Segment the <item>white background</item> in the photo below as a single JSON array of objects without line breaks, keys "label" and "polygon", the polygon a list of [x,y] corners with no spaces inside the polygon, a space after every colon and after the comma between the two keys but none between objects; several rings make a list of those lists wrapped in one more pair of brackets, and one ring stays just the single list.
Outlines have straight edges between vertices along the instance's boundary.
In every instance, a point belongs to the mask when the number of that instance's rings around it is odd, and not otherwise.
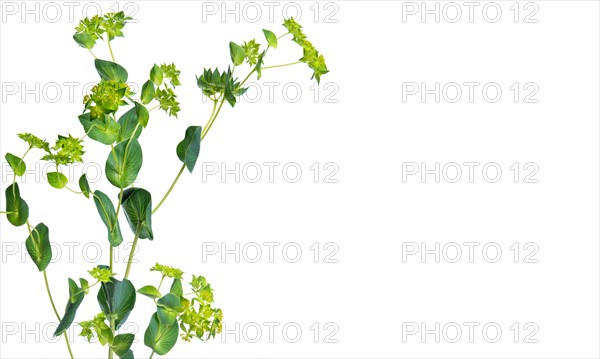
[{"label": "white background", "polygon": [[[155,241],[142,240],[131,278],[137,287],[158,282],[158,275],[147,271],[156,262],[178,266],[188,274],[204,274],[215,288],[216,304],[224,310],[227,334],[209,342],[179,343],[167,358],[417,357],[422,358],[595,358],[599,357],[599,170],[599,7],[596,1],[538,1],[526,9],[523,1],[515,24],[513,2],[497,2],[503,13],[495,24],[482,17],[483,2],[476,7],[471,22],[461,1],[462,19],[452,24],[453,12],[442,13],[438,24],[433,16],[407,15],[408,5],[398,2],[351,1],[330,3],[299,2],[305,32],[326,58],[331,72],[323,77],[317,103],[310,71],[304,65],[264,71],[261,99],[255,103],[244,101],[233,109],[226,105],[202,147],[200,161],[220,164],[280,162],[272,184],[265,166],[259,183],[214,175],[203,181],[201,163],[192,176],[186,173],[154,220]],[[262,27],[283,35],[281,2],[270,20],[267,7],[259,1],[263,16],[254,23],[255,10],[240,2],[239,21],[233,16],[207,15],[201,2],[132,2],[137,23],[126,25],[125,37],[113,41],[116,60],[128,69],[131,81],[143,84],[153,63],[174,62],[182,71],[182,86],[178,92],[182,108],[178,121],[156,110],[141,138],[145,161],[137,185],[150,190],[156,204],[181,166],[174,151],[188,125],[203,125],[211,106],[203,102],[194,77],[205,67],[226,67],[229,62],[228,42],[257,38],[263,44]],[[73,3],[75,19],[70,19],[67,6],[58,1],[62,16],[38,2],[39,11],[22,19],[22,3],[16,2],[17,14],[8,13],[3,0],[1,31],[1,152],[21,155],[25,147],[15,134],[28,131],[53,141],[57,134],[83,134],[77,116],[82,110],[83,84],[98,81],[91,56],[70,38],[85,3]],[[43,278],[21,247],[27,232],[1,219],[2,250],[1,285],[2,358],[66,358],[64,342],[51,338],[56,323],[43,287]],[[91,200],[52,188],[42,180],[40,167],[21,184],[22,195],[29,202],[31,222],[48,224],[52,241],[62,250],[60,259],[47,268],[59,312],[67,301],[67,278],[85,277],[88,269],[109,259],[93,260],[97,246],[107,247],[106,232]],[[403,101],[403,83],[427,84],[479,82],[472,104],[466,91],[457,103],[418,94]],[[415,175],[403,180],[403,162],[433,166],[451,163],[479,162],[471,184],[466,166],[458,183]],[[226,243],[229,249],[254,243],[277,242],[273,263],[269,262],[267,246],[259,263],[216,255],[203,259],[203,243]],[[412,242],[433,248],[455,242],[463,247],[462,259],[452,264],[449,252],[436,263],[433,255],[403,257]],[[129,321],[137,324],[136,358],[151,354],[141,341],[154,303],[141,295]],[[277,50],[269,53],[265,66],[297,60],[301,50],[285,37]],[[102,358],[107,349],[85,343],[72,329],[73,349],[77,358]],[[86,139],[86,161],[103,169],[108,147]],[[515,104],[510,85],[537,84],[536,103],[524,103],[524,89]],[[441,328],[439,344],[433,335],[405,335],[410,323]],[[87,320],[99,311],[95,295],[85,298],[76,320]],[[285,163],[296,163],[304,170],[298,183],[288,183],[280,171]],[[481,89],[485,83],[497,83],[503,91],[499,102],[491,103],[482,98]],[[504,171],[496,184],[486,180],[480,171],[486,163],[496,163]],[[289,263],[280,249],[294,242],[304,251],[298,263]],[[481,250],[488,242],[503,249],[498,263],[488,263]],[[488,322],[503,329],[497,343],[487,343],[481,329]],[[289,83],[303,90],[297,103],[284,99],[281,88]],[[337,183],[324,183],[324,163],[338,164]],[[537,164],[536,183],[525,183],[525,163]],[[115,198],[118,192],[104,180],[91,185]],[[284,325],[299,326],[303,331],[296,344],[285,341],[296,336],[293,328],[282,334]],[[456,336],[448,322],[461,324],[462,336],[456,344],[448,342]],[[264,81],[280,83],[271,102]],[[338,248],[337,263],[323,263],[331,248]],[[2,193],[12,179],[2,163]],[[322,166],[317,184],[309,167],[317,162]],[[471,264],[465,242],[478,242]],[[104,42],[94,49],[98,57],[109,58]],[[516,184],[510,167],[517,161],[522,169]],[[123,217],[121,225],[127,244],[133,238]],[[465,322],[477,322],[472,344]],[[69,100],[67,82],[76,82],[74,101]],[[28,167],[34,170],[39,152],[28,155]],[[537,8],[536,23],[525,23],[525,16]],[[317,264],[310,246],[317,242],[321,248]],[[121,250],[117,271],[123,275],[125,250]],[[533,328],[538,328],[534,343],[523,343]],[[63,94],[43,93],[57,82]],[[39,92],[22,97],[24,88],[34,89],[38,82]],[[516,241],[521,249],[515,264],[512,246]],[[536,263],[524,263],[534,247]],[[277,323],[270,341],[267,322]],[[70,257],[67,243],[80,242]],[[321,327],[315,344],[314,322]],[[515,339],[514,323],[519,323],[519,336]],[[257,326],[263,331],[255,344]]]}]

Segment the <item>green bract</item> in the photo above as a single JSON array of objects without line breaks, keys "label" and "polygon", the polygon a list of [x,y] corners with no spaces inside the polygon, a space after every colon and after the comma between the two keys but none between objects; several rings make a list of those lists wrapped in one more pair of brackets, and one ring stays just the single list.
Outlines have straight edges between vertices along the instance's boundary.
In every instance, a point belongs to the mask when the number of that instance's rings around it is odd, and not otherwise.
[{"label": "green bract", "polygon": [[[156,263],[149,271],[161,273],[156,283],[142,285],[137,292],[130,276],[139,239],[155,240],[154,225],[168,226],[166,222],[159,222],[152,217],[162,206],[186,169],[191,173],[200,159],[201,144],[215,122],[226,102],[233,108],[248,88],[246,83],[254,73],[259,81],[265,70],[296,64],[265,66],[268,51],[282,46],[277,35],[270,30],[262,29],[266,45],[262,47],[254,38],[241,44],[229,41],[229,54],[233,65],[221,72],[217,67],[206,68],[196,79],[197,85],[211,103],[212,111],[204,125],[187,122],[183,138],[171,139],[147,129],[154,109],[164,110],[169,116],[178,117],[181,109],[175,90],[180,84],[181,71],[172,63],[153,64],[148,77],[136,80],[143,85],[137,94],[128,86],[129,74],[125,67],[130,61],[123,59],[118,63],[115,59],[111,41],[124,36],[123,29],[131,19],[121,11],[80,20],[73,38],[76,44],[89,51],[99,78],[84,98],[78,117],[84,131],[76,137],[59,135],[53,147],[42,138],[30,133],[18,134],[24,142],[22,152],[6,153],[5,157],[13,173],[13,181],[5,190],[6,218],[14,226],[27,226],[25,245],[34,266],[42,273],[51,305],[59,323],[54,336],[64,335],[71,359],[75,357],[72,352],[67,329],[75,322],[77,312],[86,295],[95,295],[101,312],[89,320],[80,321],[81,336],[89,342],[95,339],[108,349],[108,358],[133,359],[134,334],[119,332],[135,308],[137,293],[147,297],[152,309],[149,323],[145,331],[143,343],[152,350],[150,357],[169,353],[180,338],[185,342],[195,338],[205,341],[216,336],[222,329],[223,311],[214,306],[214,291],[204,276],[193,275],[190,281],[183,280],[184,272],[180,269]],[[100,227],[85,223],[87,230],[81,240],[86,242],[101,240],[108,249],[104,262],[88,271],[84,279],[78,272],[79,283],[69,277],[67,287],[62,289],[67,300],[64,314],[55,309],[47,273],[52,259],[52,247],[47,226],[43,222],[33,227],[29,221],[29,206],[22,197],[17,179],[27,173],[26,155],[41,150],[41,160],[53,162],[45,177],[51,186],[93,199],[85,202],[87,206],[95,206],[99,216],[86,216],[87,212],[69,208],[78,221],[89,220],[105,223],[106,232]],[[143,158],[142,145],[146,139],[151,146],[161,147],[171,146],[172,161],[181,161],[181,167],[172,184],[153,208],[153,194],[137,184],[144,162],[161,162],[163,158]],[[77,183],[79,190],[71,188],[64,168],[83,161],[85,143],[88,139],[104,145],[93,144],[86,149],[102,148],[106,160],[104,177],[115,187],[110,194],[90,188],[97,185],[83,173]],[[303,56],[300,60],[311,68],[317,81],[328,71],[323,57],[307,39],[295,19],[286,19],[283,25],[303,49]],[[124,216],[133,234],[125,271],[117,270],[114,250],[125,242],[120,225]],[[179,248],[186,248],[184,241],[198,238],[174,238],[163,230],[155,239]],[[251,69],[240,77],[239,72],[245,61]],[[192,121],[198,115],[186,114],[185,121]],[[97,44],[103,40],[107,47],[99,50]],[[36,299],[32,308],[36,309],[41,306]],[[148,48],[136,53],[142,54],[154,49]],[[181,255],[193,255],[190,251],[183,251]],[[57,234],[62,237],[68,228]],[[154,175],[162,179],[162,173]]]}]

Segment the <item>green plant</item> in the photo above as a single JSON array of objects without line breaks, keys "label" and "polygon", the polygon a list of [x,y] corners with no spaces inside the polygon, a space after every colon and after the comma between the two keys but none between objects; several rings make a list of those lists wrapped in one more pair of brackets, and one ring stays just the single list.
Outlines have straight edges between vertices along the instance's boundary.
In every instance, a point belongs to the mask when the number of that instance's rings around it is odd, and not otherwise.
[{"label": "green plant", "polygon": [[[170,116],[177,117],[181,109],[175,90],[180,84],[180,71],[172,64],[152,65],[149,76],[138,95],[127,85],[128,71],[116,62],[111,42],[124,35],[122,31],[130,18],[120,12],[82,19],[73,37],[78,45],[90,51],[100,79],[83,101],[84,109],[78,120],[86,133],[81,137],[59,136],[53,145],[30,132],[18,135],[27,144],[25,153],[19,157],[7,152],[6,158],[14,173],[12,184],[6,190],[6,211],[2,213],[12,225],[27,227],[26,248],[32,260],[43,275],[48,296],[59,324],[53,335],[65,337],[70,357],[74,358],[66,331],[75,319],[77,310],[93,287],[98,287],[97,298],[101,312],[92,319],[80,322],[82,337],[89,341],[96,337],[100,344],[108,347],[108,357],[133,358],[131,347],[135,334],[117,334],[134,308],[138,292],[156,303],[156,311],[152,314],[144,336],[144,344],[151,349],[151,356],[168,354],[180,337],[186,341],[196,338],[208,340],[220,332],[223,313],[214,304],[212,287],[203,276],[192,276],[189,291],[184,290],[183,272],[176,268],[157,264],[149,270],[160,273],[158,286],[146,285],[136,290],[130,278],[132,262],[139,239],[154,240],[152,217],[162,206],[186,168],[192,173],[199,157],[200,145],[216,120],[225,102],[234,108],[238,99],[248,89],[243,86],[255,72],[259,80],[263,70],[305,63],[313,70],[313,77],[319,82],[321,76],[328,72],[324,59],[307,39],[298,23],[293,19],[285,20],[286,33],[278,37],[271,31],[263,30],[267,45],[264,51],[256,40],[252,39],[240,45],[230,41],[229,48],[233,66],[228,66],[227,70],[205,69],[196,79],[197,85],[212,102],[212,111],[205,126],[189,126],[175,151],[182,165],[172,184],[157,205],[153,207],[152,196],[146,189],[131,186],[137,178],[143,162],[143,153],[139,138],[149,123],[151,112],[158,108],[164,111]],[[25,157],[34,149],[43,151],[41,160],[53,163],[55,170],[47,174],[47,182],[56,189],[64,189],[92,199],[106,228],[110,258],[108,265],[97,266],[88,271],[91,282],[84,278],[77,280],[68,279],[68,298],[63,316],[57,310],[48,284],[47,269],[52,257],[48,227],[43,222],[33,226],[29,220],[29,208],[22,196],[16,179],[26,172]],[[116,206],[107,194],[91,189],[85,174],[78,181],[79,190],[73,188],[61,170],[74,163],[83,162],[84,151],[83,142],[87,138],[107,145],[106,178],[118,191]],[[277,48],[279,40],[289,34],[303,48],[303,56],[299,61],[284,65],[264,66],[264,60],[269,50]],[[123,212],[133,234],[133,243],[123,277],[118,279],[113,267],[113,250],[124,242],[119,218]],[[99,40],[106,41],[111,61],[99,59],[92,51]],[[234,73],[245,61],[250,67],[249,73],[239,82]],[[165,293],[163,282],[167,277],[171,284]],[[119,118],[116,114],[124,108],[128,108]],[[151,109],[145,107],[154,104]]]}]

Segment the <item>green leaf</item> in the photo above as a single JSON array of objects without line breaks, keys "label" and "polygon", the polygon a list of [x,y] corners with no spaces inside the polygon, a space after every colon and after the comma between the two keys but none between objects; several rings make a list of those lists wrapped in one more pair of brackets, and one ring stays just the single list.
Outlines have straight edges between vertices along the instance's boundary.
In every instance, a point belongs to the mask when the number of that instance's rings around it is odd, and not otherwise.
[{"label": "green leaf", "polygon": [[82,290],[83,290],[86,295],[89,294],[89,283],[86,279],[82,278],[80,278],[80,282]]},{"label": "green leaf", "polygon": [[77,33],[73,35],[73,38],[78,45],[82,47],[87,49],[91,49],[95,46],[95,42],[94,38],[87,33],[83,32],[85,33]]},{"label": "green leaf", "polygon": [[7,153],[5,157],[6,159],[16,176],[21,176],[25,173],[26,169],[26,165],[24,161],[21,158],[14,155],[10,153]]},{"label": "green leaf", "polygon": [[135,181],[142,166],[143,160],[142,149],[137,139],[133,138],[129,140],[121,142],[114,148],[114,152],[109,153],[105,168],[108,181],[115,186],[119,188],[125,188],[132,184]]},{"label": "green leaf", "polygon": [[14,183],[6,189],[5,193],[6,197],[6,206],[7,218],[10,223],[15,226],[20,226],[26,223],[28,219],[29,213],[29,209],[27,203],[21,198],[18,183]]},{"label": "green leaf", "polygon": [[68,183],[68,181],[67,177],[63,174],[59,172],[48,172],[47,174],[47,178],[48,182],[51,186],[55,188],[60,189],[64,188]]},{"label": "green leaf", "polygon": [[234,65],[237,66],[241,65],[244,61],[245,56],[245,52],[243,48],[235,43],[230,41],[229,45],[230,49],[230,53],[231,59]]},{"label": "green leaf", "polygon": [[95,59],[95,66],[98,73],[103,80],[113,80],[124,83],[127,82],[128,74],[126,70],[120,65],[116,63],[110,61]]},{"label": "green leaf", "polygon": [[168,326],[175,322],[180,311],[182,311],[181,302],[180,297],[174,294],[170,293],[160,298],[157,302],[157,313],[159,321],[162,325]]},{"label": "green leaf", "polygon": [[267,41],[270,47],[277,48],[278,44],[277,36],[272,32],[268,30],[264,29],[263,28],[263,32]]},{"label": "green leaf", "polygon": [[67,303],[65,310],[65,313],[58,326],[54,334],[55,337],[59,336],[66,330],[71,326],[75,317],[77,310],[79,307],[85,296],[84,292],[81,290],[73,280],[69,278],[69,293],[78,293],[75,298],[75,302],[72,302],[70,297]]},{"label": "green leaf", "polygon": [[117,247],[123,242],[123,238],[121,232],[114,205],[108,196],[102,192],[97,189],[94,193],[94,201],[96,205],[98,211],[103,222],[106,226],[108,231],[108,241],[112,247]]},{"label": "green leaf", "polygon": [[84,174],[80,177],[79,181],[79,185],[80,189],[85,197],[88,198],[91,191],[89,184],[87,180],[86,174]]},{"label": "green leaf", "polygon": [[131,349],[122,355],[119,355],[119,358],[122,359],[134,359],[134,355],[132,350]]},{"label": "green leaf", "polygon": [[28,253],[40,272],[44,271],[49,264],[52,258],[52,250],[49,239],[49,230],[47,226],[42,223],[40,223],[32,230],[30,235],[26,238],[26,246]]},{"label": "green leaf", "polygon": [[150,80],[157,86],[161,85],[163,81],[163,72],[159,66],[155,64],[152,68],[150,74]]},{"label": "green leaf", "polygon": [[187,128],[184,139],[177,145],[176,152],[178,157],[186,166],[190,172],[193,172],[196,163],[199,156],[200,146],[200,141],[202,129],[200,126],[191,126]]},{"label": "green leaf", "polygon": [[149,297],[155,299],[162,297],[162,296],[158,289],[152,285],[148,285],[141,288],[137,291],[138,293]]},{"label": "green leaf", "polygon": [[149,112],[146,107],[141,104],[137,102],[135,102],[135,108],[137,115],[139,123],[144,127],[146,127],[148,123],[149,119]]},{"label": "green leaf", "polygon": [[152,200],[151,195],[147,190],[140,188],[129,188],[123,192],[121,205],[122,204],[125,214],[131,229],[134,233],[138,233],[139,238],[153,240],[152,223],[151,219],[152,211]]},{"label": "green leaf", "polygon": [[[117,144],[129,139],[132,136],[135,129],[139,122],[138,112],[136,108],[132,108],[126,112],[119,118],[118,123],[120,126],[120,130],[117,139]],[[137,139],[141,135],[143,127],[138,127],[134,137]]]},{"label": "green leaf", "polygon": [[129,352],[134,340],[135,336],[134,334],[120,334],[115,336],[113,340],[111,347],[115,353],[120,357],[124,356]]},{"label": "green leaf", "polygon": [[152,317],[144,336],[144,344],[153,350],[159,355],[165,355],[173,348],[176,343],[178,338],[179,328],[177,322],[173,322],[170,326],[165,326],[160,324],[158,318],[158,314],[155,313]]},{"label": "green leaf", "polygon": [[264,51],[258,56],[257,60],[256,69],[257,74],[257,78],[259,81],[262,76],[262,66],[264,62],[264,56],[266,55],[266,51]]},{"label": "green leaf", "polygon": [[122,281],[112,278],[111,282],[103,283],[97,297],[100,307],[108,319],[113,319],[115,324],[115,328],[119,329],[122,324],[126,322],[128,316],[135,306],[136,298],[136,293],[133,285],[128,279],[123,279]]},{"label": "green leaf", "polygon": [[155,95],[155,89],[154,85],[152,81],[149,80],[143,85],[141,95],[141,100],[143,104],[147,104],[151,102],[154,99]]},{"label": "green leaf", "polygon": [[179,297],[183,296],[183,288],[181,280],[177,278],[175,278],[172,284],[169,292]]},{"label": "green leaf", "polygon": [[110,116],[106,115],[101,119],[92,120],[90,113],[86,113],[79,116],[79,120],[88,136],[90,138],[106,145],[114,143],[118,136],[120,129],[120,125]]}]

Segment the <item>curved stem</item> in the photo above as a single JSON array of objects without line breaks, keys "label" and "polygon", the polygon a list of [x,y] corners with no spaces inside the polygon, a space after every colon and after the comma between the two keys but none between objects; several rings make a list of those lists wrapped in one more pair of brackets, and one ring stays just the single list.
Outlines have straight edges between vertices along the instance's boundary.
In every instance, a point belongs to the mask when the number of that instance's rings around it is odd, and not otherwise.
[{"label": "curved stem", "polygon": [[167,192],[159,203],[154,209],[151,214],[153,214],[158,210],[165,201],[170,194],[180,178],[184,171],[186,167],[185,164],[183,164],[175,179],[171,185]]},{"label": "curved stem", "polygon": [[91,49],[88,49],[88,50],[90,53],[94,58],[95,59],[97,59],[96,55],[93,53]]},{"label": "curved stem", "polygon": [[[165,201],[168,197],[179,180],[184,171],[186,167],[184,163],[180,169],[176,177],[172,183],[168,190],[161,200],[157,206],[153,209],[152,214],[155,214]],[[201,141],[208,131],[204,132],[208,126],[209,130],[214,120],[217,116],[224,102],[224,97],[221,104],[217,111],[217,106],[218,100],[214,100],[213,109],[205,127],[202,130],[201,137]]]},{"label": "curved stem", "polygon": [[113,62],[116,63],[116,62],[113,52],[110,42],[110,40],[107,41],[111,57]]},{"label": "curved stem", "polygon": [[67,186],[63,187],[65,188],[71,192],[75,193],[76,194],[81,194],[84,192],[77,191],[72,189]]},{"label": "curved stem", "polygon": [[60,316],[55,305],[49,286],[46,269],[45,271],[44,269],[43,273],[45,284],[48,296],[50,300],[52,308],[58,320],[60,320]]},{"label": "curved stem", "polygon": [[262,70],[270,69],[275,68],[290,66],[302,63],[302,61],[297,61],[295,62],[284,64],[270,66],[262,67]]},{"label": "curved stem", "polygon": [[136,231],[134,238],[133,243],[128,260],[128,261],[124,278],[128,279],[135,251],[139,237],[139,228],[137,228]]},{"label": "curved stem", "polygon": [[[61,321],[60,315],[59,314],[57,310],[51,293],[48,281],[46,269],[45,271],[44,269],[43,273],[45,285],[50,302],[53,310],[59,322]],[[65,340],[69,354],[71,359],[74,359],[74,357],[69,341],[68,335],[65,330],[64,334]],[[28,228],[30,232],[31,232],[31,230],[28,222]]]},{"label": "curved stem", "polygon": [[[220,101],[220,104],[216,112],[213,108],[213,112],[206,125],[202,130],[201,137],[201,141],[202,141],[212,126],[222,107],[225,101],[224,95],[223,97]],[[217,105],[217,101],[215,101],[214,106],[215,109]]]}]

